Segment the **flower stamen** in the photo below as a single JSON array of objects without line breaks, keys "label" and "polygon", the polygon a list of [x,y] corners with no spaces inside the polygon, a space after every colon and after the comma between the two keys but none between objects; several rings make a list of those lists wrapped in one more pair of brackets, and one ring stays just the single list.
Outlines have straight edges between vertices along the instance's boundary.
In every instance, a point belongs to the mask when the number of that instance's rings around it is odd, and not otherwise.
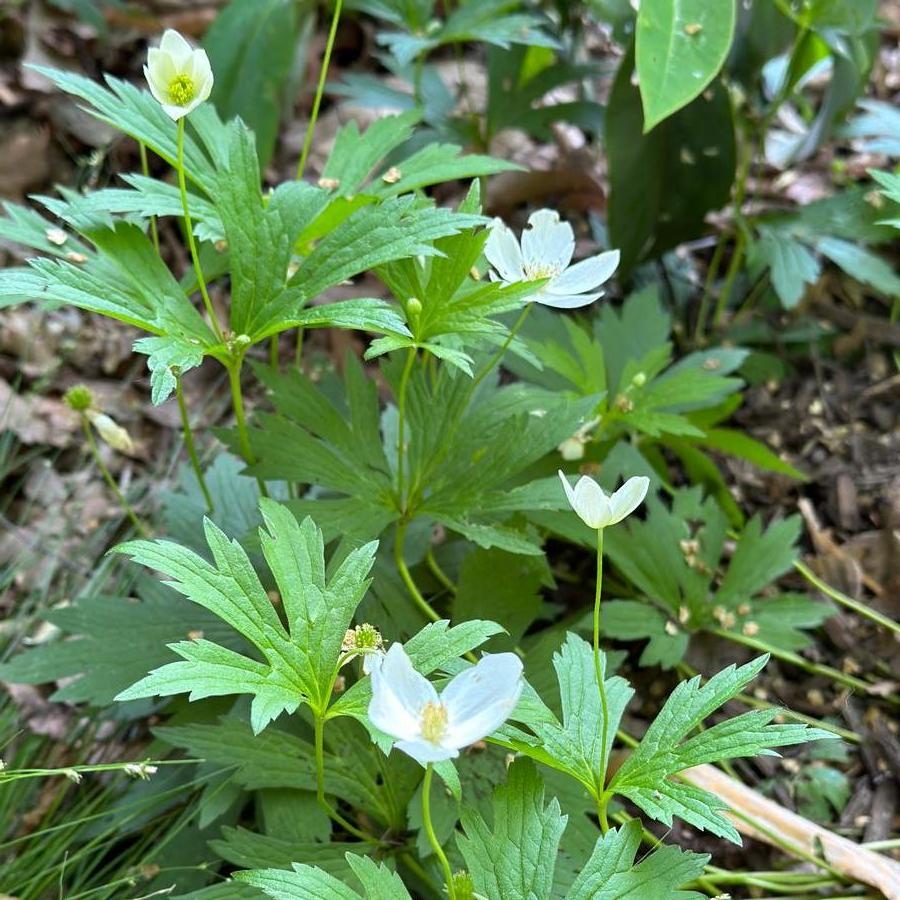
[{"label": "flower stamen", "polygon": [[170,101],[175,105],[184,106],[190,103],[193,99],[196,93],[196,89],[194,81],[189,75],[183,74],[179,74],[170,82],[167,91]]},{"label": "flower stamen", "polygon": [[421,711],[421,730],[423,738],[433,744],[438,744],[446,731],[448,720],[448,712],[446,706],[439,702],[426,702]]}]

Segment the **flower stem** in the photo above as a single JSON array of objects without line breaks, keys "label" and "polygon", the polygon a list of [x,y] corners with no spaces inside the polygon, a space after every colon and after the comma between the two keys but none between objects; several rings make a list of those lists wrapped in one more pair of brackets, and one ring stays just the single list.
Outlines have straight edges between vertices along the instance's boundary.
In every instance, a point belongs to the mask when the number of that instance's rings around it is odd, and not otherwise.
[{"label": "flower stem", "polygon": [[404,558],[403,552],[408,524],[408,520],[402,519],[397,522],[394,546],[394,552],[395,562],[399,573],[416,605],[429,621],[438,621],[440,617],[420,592],[412,577]]},{"label": "flower stem", "polygon": [[368,843],[378,844],[378,841],[355,826],[330,805],[325,795],[324,768],[324,730],[325,720],[324,716],[316,713],[314,717],[314,738],[318,804],[331,819],[348,833]]},{"label": "flower stem", "polygon": [[416,357],[417,352],[415,348],[410,348],[404,368],[402,373],[398,391],[398,425],[397,460],[398,507],[402,515],[406,513],[406,507],[404,476],[405,442],[405,421],[406,397],[409,379]]},{"label": "flower stem", "polygon": [[206,482],[196,449],[196,447],[183,392],[182,377],[180,373],[176,375],[175,391],[182,424],[184,440],[191,464],[210,514],[214,513],[214,503]]},{"label": "flower stem", "polygon": [[184,164],[184,142],[185,120],[183,116],[178,120],[177,129],[177,173],[185,223],[186,234],[193,265],[198,282],[202,298],[213,329],[219,342],[223,340],[221,329],[207,289],[198,254],[189,209]]},{"label": "flower stem", "polygon": [[823,581],[803,563],[798,560],[793,563],[794,568],[811,584],[827,596],[839,604],[876,623],[896,633],[900,633],[900,623],[897,622],[857,601]]},{"label": "flower stem", "polygon": [[[227,367],[230,389],[238,432],[238,439],[242,457],[249,466],[257,461],[251,447],[244,408],[240,377],[243,363],[243,356],[232,360]],[[257,477],[260,494],[264,497],[269,496],[265,483],[261,478]]]},{"label": "flower stem", "polygon": [[610,796],[604,791],[608,759],[607,746],[609,734],[609,713],[605,687],[604,674],[605,666],[601,664],[599,643],[602,623],[601,604],[601,596],[603,572],[603,546],[604,528],[597,528],[596,565],[597,569],[593,616],[593,648],[595,673],[601,706],[602,717],[601,728],[601,751],[600,770],[598,774],[598,816],[603,834],[607,833],[609,827],[606,815],[606,806]]},{"label": "flower stem", "polygon": [[431,819],[430,804],[430,794],[433,771],[433,764],[429,763],[426,767],[422,788],[422,805],[423,823],[429,842],[443,869],[449,900],[455,900],[455,894],[452,871],[449,862],[443,849],[435,834]]},{"label": "flower stem", "polygon": [[504,342],[484,367],[479,372],[475,377],[470,388],[470,396],[474,391],[481,382],[494,368],[503,357],[519,331],[522,327],[533,304],[528,302],[523,308]]},{"label": "flower stem", "polygon": [[[138,141],[142,174],[149,179],[149,168],[147,151],[146,146],[142,141]],[[150,227],[153,244],[158,255],[160,251],[160,245],[156,215],[150,216]]]},{"label": "flower stem", "polygon": [[342,0],[336,0],[330,29],[328,35],[312,110],[310,120],[305,135],[304,142],[297,168],[297,180],[302,179],[310,150],[314,131],[318,116],[333,48],[342,8]]},{"label": "flower stem", "polygon": [[426,563],[429,569],[436,579],[448,593],[455,595],[457,591],[456,586],[439,564],[434,555],[433,550],[430,546],[426,554]]},{"label": "flower stem", "polygon": [[123,510],[139,534],[146,539],[149,535],[145,527],[138,518],[132,506],[127,500],[103,460],[92,432],[90,424],[86,416],[82,415],[81,420],[83,431],[92,456],[108,486],[114,494]]},{"label": "flower stem", "polygon": [[[711,629],[711,633],[720,637],[751,648],[755,650],[768,653],[778,659],[798,667],[811,674],[825,677],[854,690],[860,690],[867,694],[872,685],[865,681],[828,666],[812,662],[793,652],[782,650],[767,643],[739,633],[717,628]],[[888,694],[883,699],[894,705],[900,705],[900,697]]]}]

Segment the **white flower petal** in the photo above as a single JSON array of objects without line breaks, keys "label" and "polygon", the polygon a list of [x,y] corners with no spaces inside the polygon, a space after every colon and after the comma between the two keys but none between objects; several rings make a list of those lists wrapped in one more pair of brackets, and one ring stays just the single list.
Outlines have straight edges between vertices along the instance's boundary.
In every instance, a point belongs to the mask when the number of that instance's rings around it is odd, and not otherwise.
[{"label": "white flower petal", "polygon": [[576,504],[576,497],[573,489],[562,470],[558,470],[559,477],[562,482],[566,495],[568,501],[573,510],[575,510]]},{"label": "white flower petal", "polygon": [[164,33],[159,45],[159,49],[164,53],[170,56],[180,70],[187,62],[193,52],[191,44],[179,33],[173,29],[167,29]]},{"label": "white flower petal", "polygon": [[620,522],[634,511],[643,501],[649,488],[650,480],[644,476],[635,476],[628,479],[610,498],[609,502],[611,513],[610,525]]},{"label": "white flower petal", "polygon": [[513,232],[498,218],[493,221],[484,250],[484,254],[488,261],[496,270],[502,280],[510,283],[524,280],[523,264],[521,250]]},{"label": "white flower petal", "polygon": [[616,250],[603,253],[584,260],[568,268],[544,288],[548,293],[569,294],[580,294],[589,291],[593,291],[609,279],[619,264],[620,252]]},{"label": "white flower petal", "polygon": [[528,221],[529,227],[523,230],[521,244],[522,254],[526,266],[533,267],[549,266],[561,272],[571,261],[575,248],[574,233],[569,223],[560,221],[559,215],[555,211],[543,209],[532,214]]},{"label": "white flower petal", "polygon": [[372,697],[368,710],[369,717],[376,727],[395,738],[415,740],[421,736],[421,710],[427,702],[437,702],[438,698],[436,690],[428,680],[414,669],[402,645],[396,642],[386,653],[381,663],[372,673]]},{"label": "white flower petal", "polygon": [[513,653],[487,654],[474,666],[455,676],[442,693],[441,700],[446,706],[448,717],[447,731],[442,740],[443,744],[458,747],[465,747],[489,735],[499,728],[512,712],[522,692],[522,661]]},{"label": "white flower petal", "polygon": [[530,301],[538,303],[545,306],[561,309],[572,309],[587,306],[603,296],[603,292],[588,294],[560,295],[549,293],[546,288],[536,295],[529,297]]},{"label": "white flower petal", "polygon": [[452,747],[441,746],[421,739],[403,740],[394,743],[395,747],[410,756],[422,765],[454,758],[459,756],[459,750]]},{"label": "white flower petal", "polygon": [[203,102],[209,97],[214,81],[212,70],[207,54],[204,50],[199,49],[193,52],[190,62],[190,74],[194,82],[196,90],[196,98],[199,102]]},{"label": "white flower petal", "polygon": [[162,108],[167,115],[175,121],[177,121],[185,116],[190,110],[186,107],[176,105],[164,102],[161,101]]},{"label": "white flower petal", "polygon": [[609,499],[598,483],[588,476],[582,476],[576,484],[574,489],[575,501],[574,508],[576,512],[590,528],[602,528],[609,524],[611,513]]}]

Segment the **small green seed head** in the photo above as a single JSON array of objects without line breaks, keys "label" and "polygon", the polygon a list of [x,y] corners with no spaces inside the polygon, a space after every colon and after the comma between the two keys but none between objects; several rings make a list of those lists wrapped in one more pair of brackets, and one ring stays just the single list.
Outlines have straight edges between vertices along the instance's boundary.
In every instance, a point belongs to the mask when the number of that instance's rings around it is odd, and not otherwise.
[{"label": "small green seed head", "polygon": [[453,876],[453,889],[457,900],[474,900],[475,896],[474,882],[468,872],[464,871],[457,871]]},{"label": "small green seed head", "polygon": [[343,652],[369,652],[381,650],[383,646],[383,639],[379,631],[369,623],[363,623],[346,631],[342,646]]},{"label": "small green seed head", "polygon": [[185,74],[179,74],[169,83],[168,90],[168,95],[172,105],[185,106],[193,100],[196,94],[196,87],[192,78]]},{"label": "small green seed head", "polygon": [[93,394],[87,386],[83,384],[79,384],[72,387],[64,393],[63,400],[69,408],[76,412],[82,413],[91,408],[94,402]]},{"label": "small green seed head", "polygon": [[407,300],[406,308],[407,316],[411,319],[417,319],[422,311],[422,303],[418,298],[412,297]]}]

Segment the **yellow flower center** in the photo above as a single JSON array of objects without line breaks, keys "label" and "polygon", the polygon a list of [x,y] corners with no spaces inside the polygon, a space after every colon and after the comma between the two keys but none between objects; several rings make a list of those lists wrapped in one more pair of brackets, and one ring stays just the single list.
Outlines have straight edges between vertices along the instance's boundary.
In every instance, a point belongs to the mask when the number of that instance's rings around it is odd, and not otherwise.
[{"label": "yellow flower center", "polygon": [[524,269],[526,280],[532,281],[555,277],[561,271],[559,267],[551,264],[525,264]]},{"label": "yellow flower center", "polygon": [[193,79],[184,73],[175,77],[170,83],[168,87],[168,95],[172,104],[179,106],[185,106],[194,98],[196,91],[195,85]]},{"label": "yellow flower center", "polygon": [[438,744],[447,729],[448,715],[446,707],[441,702],[427,702],[423,708],[421,714],[421,728],[423,737],[428,741],[434,744]]}]

